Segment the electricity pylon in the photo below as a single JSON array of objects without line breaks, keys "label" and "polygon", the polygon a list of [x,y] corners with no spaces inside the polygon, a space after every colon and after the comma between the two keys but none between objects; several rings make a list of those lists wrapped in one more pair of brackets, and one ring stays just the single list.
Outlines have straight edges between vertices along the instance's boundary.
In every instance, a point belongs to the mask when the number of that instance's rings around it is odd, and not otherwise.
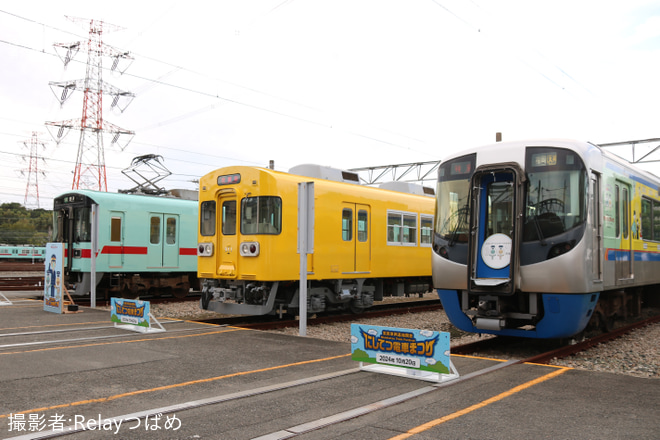
[{"label": "electricity pylon", "polygon": [[[71,91],[82,88],[84,92],[82,118],[55,122],[45,122],[48,126],[59,127],[53,137],[59,143],[69,129],[80,130],[80,137],[73,180],[72,189],[86,188],[107,191],[107,181],[104,152],[103,138],[104,132],[112,135],[111,144],[116,144],[123,150],[135,134],[133,131],[123,129],[104,120],[102,112],[103,94],[112,96],[112,107],[117,107],[123,112],[135,95],[121,90],[103,81],[103,56],[114,59],[110,70],[122,73],[128,68],[119,69],[120,64],[124,61],[132,62],[133,59],[128,52],[120,51],[101,42],[104,29],[109,31],[122,29],[117,26],[107,24],[102,21],[67,17],[71,20],[89,24],[89,38],[86,45],[87,54],[86,79],[61,82],[51,82],[50,86],[63,89],[58,97],[61,106],[69,97]],[[56,50],[66,50],[64,56],[58,53],[66,66],[80,49],[83,43],[78,42],[68,44],[58,43],[54,44]],[[118,142],[121,135],[131,136],[122,146]]]},{"label": "electricity pylon", "polygon": [[39,170],[38,164],[40,158],[43,162],[45,160],[39,156],[39,147],[45,150],[45,143],[39,140],[37,132],[32,132],[31,139],[23,141],[24,147],[28,149],[29,153],[29,156],[23,156],[23,159],[28,161],[28,168],[20,171],[22,175],[27,175],[27,182],[24,202],[24,206],[28,208],[28,199],[33,200],[34,198],[36,207],[39,208],[39,187],[38,183],[39,173],[45,178],[45,173]]}]

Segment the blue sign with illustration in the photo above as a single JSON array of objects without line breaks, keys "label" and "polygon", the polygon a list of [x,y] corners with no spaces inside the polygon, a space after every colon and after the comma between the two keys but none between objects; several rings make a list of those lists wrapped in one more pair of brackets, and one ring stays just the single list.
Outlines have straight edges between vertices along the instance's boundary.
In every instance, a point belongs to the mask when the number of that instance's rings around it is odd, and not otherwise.
[{"label": "blue sign with illustration", "polygon": [[424,330],[418,330],[394,328],[359,324],[351,324],[352,360],[362,362],[398,367],[441,374],[450,374],[450,333]]},{"label": "blue sign with illustration", "polygon": [[47,243],[46,247],[44,282],[44,310],[49,312],[62,313],[63,300],[62,296],[63,292],[63,270],[64,248],[62,243]]},{"label": "blue sign with illustration", "polygon": [[112,297],[111,300],[111,321],[116,323],[127,324],[149,328],[150,324],[149,318],[150,316],[150,305],[149,301],[132,300]]}]

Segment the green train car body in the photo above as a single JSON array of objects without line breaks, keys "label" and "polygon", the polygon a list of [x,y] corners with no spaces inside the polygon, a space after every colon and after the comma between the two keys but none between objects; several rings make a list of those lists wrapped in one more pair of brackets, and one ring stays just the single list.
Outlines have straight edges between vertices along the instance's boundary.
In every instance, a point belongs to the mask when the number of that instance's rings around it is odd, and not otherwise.
[{"label": "green train car body", "polygon": [[[69,284],[75,286],[75,293],[81,295],[88,293],[91,289],[92,239],[96,240],[95,260],[97,287],[106,297],[112,296],[133,297],[147,294],[151,295],[172,294],[178,297],[187,295],[191,288],[198,288],[196,273],[197,267],[196,247],[197,241],[197,201],[168,197],[100,192],[87,190],[73,190],[56,197],[54,201],[53,218],[53,241],[65,243],[65,275]],[[93,205],[97,211],[93,215]]]}]

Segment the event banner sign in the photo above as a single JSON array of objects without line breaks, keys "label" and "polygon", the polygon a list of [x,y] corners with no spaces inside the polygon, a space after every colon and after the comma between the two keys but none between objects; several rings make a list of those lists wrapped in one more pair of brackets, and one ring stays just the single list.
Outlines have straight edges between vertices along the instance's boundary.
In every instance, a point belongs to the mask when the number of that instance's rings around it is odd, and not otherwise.
[{"label": "event banner sign", "polygon": [[44,311],[52,312],[61,314],[63,305],[63,270],[64,248],[62,243],[46,243],[44,286]]},{"label": "event banner sign", "polygon": [[425,372],[443,375],[451,373],[449,333],[423,330],[415,330],[375,326],[359,324],[351,324],[352,360],[361,362],[401,368],[418,371],[420,376]]},{"label": "event banner sign", "polygon": [[148,328],[150,327],[150,305],[149,301],[132,300],[112,297],[111,300],[111,321],[115,323],[126,324]]}]

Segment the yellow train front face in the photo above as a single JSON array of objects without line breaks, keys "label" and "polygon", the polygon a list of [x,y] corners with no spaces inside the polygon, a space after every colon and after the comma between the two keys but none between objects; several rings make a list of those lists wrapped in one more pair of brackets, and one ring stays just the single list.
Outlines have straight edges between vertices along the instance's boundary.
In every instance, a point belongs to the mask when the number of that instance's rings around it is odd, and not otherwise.
[{"label": "yellow train front face", "polygon": [[259,314],[282,312],[297,313],[300,260],[297,252],[298,216],[298,182],[315,181],[315,252],[308,257],[309,302],[308,309],[311,313],[340,308],[364,309],[386,294],[426,292],[430,289],[431,279],[430,241],[432,225],[433,197],[365,187],[355,184],[310,178],[261,168],[245,167],[227,167],[206,175],[200,181],[200,217],[198,259],[198,276],[203,280],[202,307],[222,313]]}]

